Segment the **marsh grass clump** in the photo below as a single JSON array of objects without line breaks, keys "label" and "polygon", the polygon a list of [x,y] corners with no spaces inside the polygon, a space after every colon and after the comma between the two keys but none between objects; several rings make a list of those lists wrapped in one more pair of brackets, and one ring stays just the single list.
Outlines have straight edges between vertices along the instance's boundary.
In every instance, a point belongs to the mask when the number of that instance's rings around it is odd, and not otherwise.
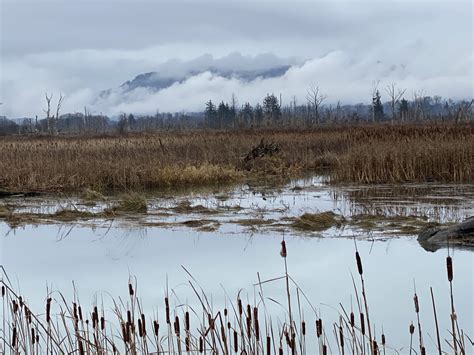
[{"label": "marsh grass clump", "polygon": [[80,198],[83,200],[90,202],[100,201],[104,201],[105,200],[105,196],[100,192],[87,188],[81,193]]},{"label": "marsh grass clump", "polygon": [[[64,208],[66,209],[61,209],[54,213],[47,216],[49,218],[59,221],[69,222],[84,219],[89,219],[96,218],[97,216],[98,215],[92,212],[75,209],[70,209]],[[39,219],[41,215],[38,215]]]},{"label": "marsh grass clump", "polygon": [[180,202],[175,206],[170,209],[176,213],[183,214],[197,213],[204,214],[212,214],[217,212],[208,208],[202,205],[197,205],[193,206],[191,202],[189,200],[185,200]]},{"label": "marsh grass clump", "polygon": [[104,209],[104,215],[119,215],[128,214],[143,213],[147,213],[148,208],[146,199],[143,195],[136,193],[133,193],[126,195],[120,200],[114,203],[110,206]]},{"label": "marsh grass clump", "polygon": [[308,231],[323,231],[333,227],[341,227],[345,221],[344,217],[335,213],[331,211],[328,211],[320,213],[306,213],[294,219],[294,222],[290,225],[296,229]]}]

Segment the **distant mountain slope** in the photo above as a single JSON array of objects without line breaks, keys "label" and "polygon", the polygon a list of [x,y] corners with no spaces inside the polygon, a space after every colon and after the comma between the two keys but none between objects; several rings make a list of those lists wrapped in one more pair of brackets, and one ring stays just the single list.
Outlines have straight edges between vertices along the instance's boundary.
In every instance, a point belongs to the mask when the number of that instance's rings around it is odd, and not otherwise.
[{"label": "distant mountain slope", "polygon": [[177,73],[171,76],[166,73],[154,72],[150,72],[137,75],[134,79],[127,81],[120,86],[123,90],[128,91],[140,88],[146,88],[158,91],[171,86],[176,83],[180,83],[191,77],[201,74],[205,72],[210,72],[214,75],[230,79],[233,78],[249,82],[258,78],[270,78],[279,77],[285,74],[287,70],[292,66],[289,65],[281,65],[279,66],[261,69],[250,70],[240,69],[224,69],[212,67],[206,68],[199,70],[191,70],[180,73]]}]

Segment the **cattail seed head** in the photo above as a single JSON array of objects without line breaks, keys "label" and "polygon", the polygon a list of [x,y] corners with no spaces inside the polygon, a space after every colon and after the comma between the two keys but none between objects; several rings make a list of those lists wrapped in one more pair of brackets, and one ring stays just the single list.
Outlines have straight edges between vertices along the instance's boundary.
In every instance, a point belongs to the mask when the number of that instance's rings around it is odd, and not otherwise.
[{"label": "cattail seed head", "polygon": [[46,319],[47,323],[49,323],[51,319],[50,315],[51,307],[51,303],[52,299],[50,298],[47,299],[46,310]]},{"label": "cattail seed head", "polygon": [[153,323],[154,333],[157,338],[159,331],[159,323],[155,320]]},{"label": "cattail seed head", "polygon": [[287,253],[286,244],[284,240],[281,243],[281,248],[280,255],[284,258],[286,258],[287,257]]},{"label": "cattail seed head", "polygon": [[384,345],[385,347],[386,341],[385,334],[382,333],[381,339],[383,347]]},{"label": "cattail seed head", "polygon": [[355,316],[353,312],[351,312],[350,315],[350,324],[353,329],[355,325]]},{"label": "cattail seed head", "polygon": [[133,287],[131,283],[129,283],[129,295],[132,296],[134,295],[134,292]]},{"label": "cattail seed head", "polygon": [[5,286],[2,285],[1,289],[1,293],[2,297],[4,297],[6,293],[6,289]]},{"label": "cattail seed head", "polygon": [[415,309],[416,313],[419,313],[419,306],[418,297],[416,293],[415,293],[414,297],[414,301]]},{"label": "cattail seed head", "polygon": [[365,323],[364,314],[362,313],[360,313],[361,330],[362,335],[365,335]]},{"label": "cattail seed head", "polygon": [[243,311],[243,309],[242,302],[240,298],[237,299],[237,300],[239,315],[242,315]]},{"label": "cattail seed head", "polygon": [[409,331],[411,335],[413,335],[415,328],[415,327],[412,322],[409,327]]},{"label": "cattail seed head", "polygon": [[358,251],[356,251],[356,259],[358,271],[358,272],[361,276],[363,273],[363,271],[361,259]]},{"label": "cattail seed head", "polygon": [[305,321],[302,321],[302,335],[305,336],[306,334],[306,325]]},{"label": "cattail seed head", "polygon": [[446,260],[447,268],[448,281],[451,282],[453,279],[453,267],[452,260],[451,256],[448,256]]},{"label": "cattail seed head", "polygon": [[233,334],[234,346],[234,352],[237,353],[238,351],[238,335],[237,331],[234,330]]},{"label": "cattail seed head", "polygon": [[185,316],[185,331],[188,332],[189,332],[190,328],[190,322],[189,313],[190,312],[186,311]]}]

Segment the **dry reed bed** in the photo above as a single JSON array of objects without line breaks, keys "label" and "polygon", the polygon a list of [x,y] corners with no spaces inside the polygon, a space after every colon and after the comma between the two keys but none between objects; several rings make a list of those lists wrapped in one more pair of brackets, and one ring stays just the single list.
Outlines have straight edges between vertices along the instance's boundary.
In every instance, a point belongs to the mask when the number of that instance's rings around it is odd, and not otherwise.
[{"label": "dry reed bed", "polygon": [[[200,306],[193,308],[180,302],[176,308],[170,307],[170,296],[168,290],[159,311],[164,316],[160,319],[156,314],[145,314],[136,291],[136,282],[129,281],[128,296],[114,301],[115,307],[111,318],[103,307],[97,304],[89,310],[82,306],[76,293],[73,300],[66,300],[60,292],[48,292],[44,309],[37,313],[28,306],[27,300],[13,289],[5,272],[0,280],[2,305],[2,327],[0,331],[0,353],[29,354],[53,353],[58,354],[136,354],[140,353],[167,354],[274,354],[339,353],[373,355],[392,353],[426,354],[426,340],[433,335],[426,334],[426,324],[420,324],[420,300],[415,292],[413,300],[415,323],[407,324],[406,332],[409,344],[390,344],[390,334],[384,334],[382,326],[372,323],[364,280],[364,272],[361,257],[356,248],[355,257],[358,275],[354,277],[355,309],[340,305],[339,316],[336,320],[323,319],[288,272],[286,243],[282,240],[280,253],[283,258],[285,272],[281,277],[263,281],[259,279],[253,301],[238,294],[234,300],[228,300],[229,306],[220,310],[214,309],[209,298],[188,271],[191,286]],[[441,355],[448,353],[463,355],[472,350],[472,340],[459,327],[453,293],[453,260],[449,255],[446,260],[447,275],[450,287],[450,315],[438,314],[432,289],[430,303],[432,307],[436,340],[432,339],[435,344],[435,352]],[[286,293],[285,300],[277,301],[264,294],[263,285],[269,282],[283,282]],[[285,309],[285,319],[276,320],[268,313],[266,302],[276,302]],[[450,329],[450,339],[443,339],[439,332],[440,327]],[[309,306],[312,310],[310,318],[304,316],[304,306]]]},{"label": "dry reed bed", "polygon": [[[451,124],[423,125],[370,125],[331,127],[310,130],[194,131],[164,132],[125,136],[79,137],[9,137],[0,139],[0,189],[12,191],[75,191],[87,188],[98,190],[132,190],[214,184],[234,182],[259,173],[290,174],[294,172],[328,167],[332,181],[368,183],[413,181],[474,182],[473,162],[474,152],[474,125],[470,123],[456,126]],[[252,166],[250,172],[242,165],[242,157],[263,138],[281,145],[281,153],[269,162],[263,159]]]}]

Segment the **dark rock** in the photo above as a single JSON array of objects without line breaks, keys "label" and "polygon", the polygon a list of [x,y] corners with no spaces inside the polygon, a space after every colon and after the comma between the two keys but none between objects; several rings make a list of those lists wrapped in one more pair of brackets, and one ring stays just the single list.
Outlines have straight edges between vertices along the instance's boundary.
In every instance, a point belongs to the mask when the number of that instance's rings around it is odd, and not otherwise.
[{"label": "dark rock", "polygon": [[471,217],[460,223],[449,227],[441,228],[429,228],[421,232],[418,237],[418,241],[423,248],[429,251],[435,251],[443,247],[474,248],[474,217]]}]

